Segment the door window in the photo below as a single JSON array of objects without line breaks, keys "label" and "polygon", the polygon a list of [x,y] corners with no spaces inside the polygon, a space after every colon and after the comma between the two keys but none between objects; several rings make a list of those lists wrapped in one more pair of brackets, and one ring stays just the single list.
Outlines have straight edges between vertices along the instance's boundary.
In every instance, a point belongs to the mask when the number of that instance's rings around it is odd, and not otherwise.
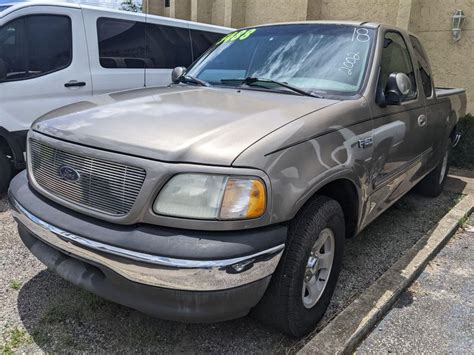
[{"label": "door window", "polygon": [[431,97],[433,92],[432,83],[431,72],[428,59],[421,44],[416,37],[410,36],[411,43],[414,49],[415,55],[422,80],[423,90],[426,97]]},{"label": "door window", "polygon": [[69,17],[53,15],[30,15],[13,20],[0,28],[0,81],[8,81],[28,79],[44,75],[66,68],[71,64],[72,58],[72,36],[71,21]]},{"label": "door window", "polygon": [[382,57],[380,77],[379,86],[380,90],[385,90],[389,75],[393,73],[404,73],[410,78],[412,85],[412,90],[405,99],[405,101],[416,98],[416,83],[413,64],[412,63],[407,46],[402,36],[396,32],[386,32],[384,39],[384,48],[382,53]]}]

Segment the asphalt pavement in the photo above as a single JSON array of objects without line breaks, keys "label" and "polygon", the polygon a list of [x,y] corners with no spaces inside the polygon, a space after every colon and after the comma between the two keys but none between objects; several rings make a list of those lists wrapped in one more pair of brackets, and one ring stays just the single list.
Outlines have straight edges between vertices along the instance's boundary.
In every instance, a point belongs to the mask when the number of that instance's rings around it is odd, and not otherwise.
[{"label": "asphalt pavement", "polygon": [[448,243],[430,263],[409,289],[405,291],[390,311],[358,348],[357,353],[379,353],[474,354],[474,215],[472,215]]},{"label": "asphalt pavement", "polygon": [[[48,270],[24,247],[19,238],[5,198],[0,201],[0,351],[61,353],[70,352],[110,352],[137,353],[148,352],[167,353],[184,352],[207,353],[292,353],[298,351],[314,334],[301,339],[292,339],[272,329],[261,325],[250,317],[222,323],[201,325],[176,323],[149,317],[133,310],[101,299],[66,282]],[[422,197],[414,193],[408,194],[365,229],[359,237],[347,241],[343,265],[336,291],[327,313],[315,332],[322,328],[375,281],[409,249],[430,230],[435,227],[440,218],[446,214],[460,198],[457,193],[447,191],[435,199]]]}]

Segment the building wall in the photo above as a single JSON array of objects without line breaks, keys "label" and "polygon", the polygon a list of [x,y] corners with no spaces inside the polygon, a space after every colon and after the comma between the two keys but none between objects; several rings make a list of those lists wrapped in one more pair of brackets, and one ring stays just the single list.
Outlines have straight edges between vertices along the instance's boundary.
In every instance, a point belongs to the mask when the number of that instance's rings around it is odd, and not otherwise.
[{"label": "building wall", "polygon": [[395,24],[397,19],[399,0],[323,0],[322,2],[320,19],[331,20],[359,20]]},{"label": "building wall", "polygon": [[285,22],[292,21],[304,21],[307,17],[307,0],[292,0],[290,6],[288,0],[238,0],[242,5],[239,6],[245,6],[245,22],[246,26],[250,26],[265,23]]},{"label": "building wall", "polygon": [[[418,35],[429,55],[436,85],[441,86],[462,87],[466,88],[468,97],[468,109],[472,114],[474,110],[474,0],[419,0],[419,5],[414,10],[410,24],[409,29]],[[466,23],[462,32],[462,36],[461,40],[457,42],[453,42],[452,37],[452,21],[451,16],[455,9],[462,9],[466,16]]]},{"label": "building wall", "polygon": [[[143,7],[150,13],[227,26],[236,28],[261,24],[291,21],[318,20],[354,20],[380,22],[395,25],[409,30],[420,37],[430,57],[436,85],[443,86],[463,87],[467,89],[468,99],[468,111],[474,111],[474,18],[474,0],[290,0],[171,0],[171,8],[164,8],[164,0],[148,0],[148,6]],[[452,15],[456,9],[462,9],[467,17],[461,40],[453,43],[451,30],[452,22]]]},{"label": "building wall", "polygon": [[174,18],[183,19],[190,19],[191,15],[191,2],[187,0],[175,0],[170,2],[170,17]]}]

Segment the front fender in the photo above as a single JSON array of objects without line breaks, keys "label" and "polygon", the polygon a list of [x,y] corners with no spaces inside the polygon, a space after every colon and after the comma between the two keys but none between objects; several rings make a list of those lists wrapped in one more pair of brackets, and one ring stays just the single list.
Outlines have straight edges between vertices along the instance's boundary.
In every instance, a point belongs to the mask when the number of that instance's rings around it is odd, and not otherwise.
[{"label": "front fender", "polygon": [[265,155],[260,167],[269,176],[272,186],[272,224],[291,220],[306,202],[323,187],[337,180],[348,180],[357,190],[359,211],[364,211],[363,201],[367,200],[370,177],[370,171],[372,152],[372,147],[360,148],[359,143],[359,138],[372,134],[371,123],[367,122],[350,128],[342,128],[332,132],[273,153]]}]

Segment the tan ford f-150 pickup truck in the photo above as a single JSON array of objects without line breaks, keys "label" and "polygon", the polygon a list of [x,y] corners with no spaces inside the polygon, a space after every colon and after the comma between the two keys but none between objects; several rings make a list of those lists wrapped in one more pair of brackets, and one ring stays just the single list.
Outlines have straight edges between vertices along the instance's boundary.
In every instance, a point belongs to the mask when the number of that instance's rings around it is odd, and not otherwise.
[{"label": "tan ford f-150 pickup truck", "polygon": [[187,69],[175,68],[169,87],[141,89],[110,94],[53,111],[35,122],[28,135],[27,171],[16,177],[10,186],[9,197],[22,241],[43,263],[70,282],[110,300],[162,318],[191,322],[223,321],[253,313],[257,318],[291,335],[300,336],[312,330],[326,310],[336,285],[346,239],[354,236],[413,187],[425,195],[436,196],[442,191],[448,170],[450,149],[458,142],[457,120],[465,114],[467,100],[463,89],[435,89],[427,56],[416,36],[394,27],[374,23],[340,22],[303,22],[244,28],[226,36]]}]

